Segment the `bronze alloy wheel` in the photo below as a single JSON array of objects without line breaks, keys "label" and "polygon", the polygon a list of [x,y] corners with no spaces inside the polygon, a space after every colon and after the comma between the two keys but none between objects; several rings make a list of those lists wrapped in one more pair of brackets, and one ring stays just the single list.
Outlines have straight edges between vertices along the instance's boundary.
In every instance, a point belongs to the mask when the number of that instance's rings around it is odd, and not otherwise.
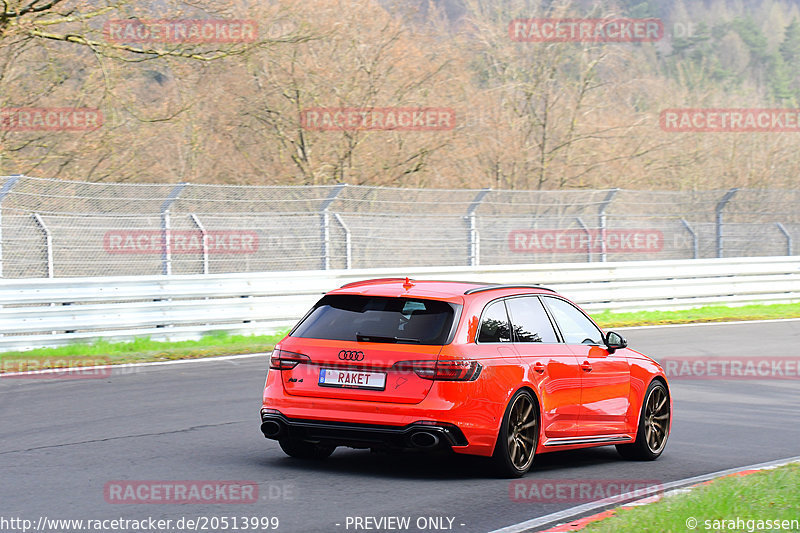
[{"label": "bronze alloy wheel", "polygon": [[537,424],[534,405],[529,396],[520,394],[515,401],[510,412],[510,421],[507,434],[510,461],[518,470],[528,470],[534,458],[537,433]]},{"label": "bronze alloy wheel", "polygon": [[644,422],[645,440],[649,449],[653,453],[660,453],[663,449],[666,443],[669,428],[670,414],[669,400],[663,386],[658,386],[651,389],[650,393],[647,400],[644,414],[645,418]]},{"label": "bronze alloy wheel", "polygon": [[661,380],[654,380],[647,389],[641,411],[636,438],[634,442],[615,446],[623,458],[634,460],[654,460],[660,456],[664,449],[668,438],[670,427],[671,409],[669,395],[666,385]]},{"label": "bronze alloy wheel", "polygon": [[538,442],[538,409],[535,399],[528,390],[520,390],[513,396],[508,405],[502,422],[494,455],[494,460],[500,474],[504,476],[518,477],[524,475],[532,465]]}]

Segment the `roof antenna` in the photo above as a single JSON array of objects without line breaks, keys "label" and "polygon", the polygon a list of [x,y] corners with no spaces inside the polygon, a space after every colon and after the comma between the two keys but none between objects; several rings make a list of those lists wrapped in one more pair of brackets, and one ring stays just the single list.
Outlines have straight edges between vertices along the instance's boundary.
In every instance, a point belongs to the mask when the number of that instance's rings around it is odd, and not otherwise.
[{"label": "roof antenna", "polygon": [[410,290],[414,285],[408,277],[406,277],[403,286],[406,291]]}]

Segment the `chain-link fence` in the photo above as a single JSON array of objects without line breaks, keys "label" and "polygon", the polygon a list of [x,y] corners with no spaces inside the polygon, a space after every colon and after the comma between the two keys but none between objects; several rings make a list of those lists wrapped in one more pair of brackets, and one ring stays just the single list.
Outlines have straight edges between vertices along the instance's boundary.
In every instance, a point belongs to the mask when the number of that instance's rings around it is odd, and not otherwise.
[{"label": "chain-link fence", "polygon": [[0,178],[0,278],[218,273],[355,268],[586,262],[753,256],[797,255],[800,236],[800,190],[729,190],[681,192],[623,190],[518,191],[401,189],[359,186],[253,186],[93,183],[13,176]]}]

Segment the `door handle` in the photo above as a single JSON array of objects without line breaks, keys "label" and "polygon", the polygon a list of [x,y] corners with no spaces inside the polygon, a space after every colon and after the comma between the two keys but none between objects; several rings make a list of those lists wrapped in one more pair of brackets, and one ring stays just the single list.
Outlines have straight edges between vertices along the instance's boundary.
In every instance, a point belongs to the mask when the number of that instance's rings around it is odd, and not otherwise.
[{"label": "door handle", "polygon": [[588,361],[584,361],[580,366],[582,370],[586,371],[587,372],[591,372],[592,368],[592,366]]},{"label": "door handle", "polygon": [[540,374],[544,373],[545,369],[545,365],[544,364],[540,362],[536,362],[533,367],[534,371]]}]

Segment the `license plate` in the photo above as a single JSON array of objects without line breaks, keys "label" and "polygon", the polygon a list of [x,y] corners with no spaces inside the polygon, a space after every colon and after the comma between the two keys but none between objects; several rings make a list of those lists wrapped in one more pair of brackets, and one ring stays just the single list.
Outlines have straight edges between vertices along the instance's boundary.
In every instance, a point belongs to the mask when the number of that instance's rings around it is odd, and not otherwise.
[{"label": "license plate", "polygon": [[320,386],[352,388],[375,390],[384,390],[386,381],[386,373],[366,372],[349,370],[327,369],[320,369],[319,382]]}]

